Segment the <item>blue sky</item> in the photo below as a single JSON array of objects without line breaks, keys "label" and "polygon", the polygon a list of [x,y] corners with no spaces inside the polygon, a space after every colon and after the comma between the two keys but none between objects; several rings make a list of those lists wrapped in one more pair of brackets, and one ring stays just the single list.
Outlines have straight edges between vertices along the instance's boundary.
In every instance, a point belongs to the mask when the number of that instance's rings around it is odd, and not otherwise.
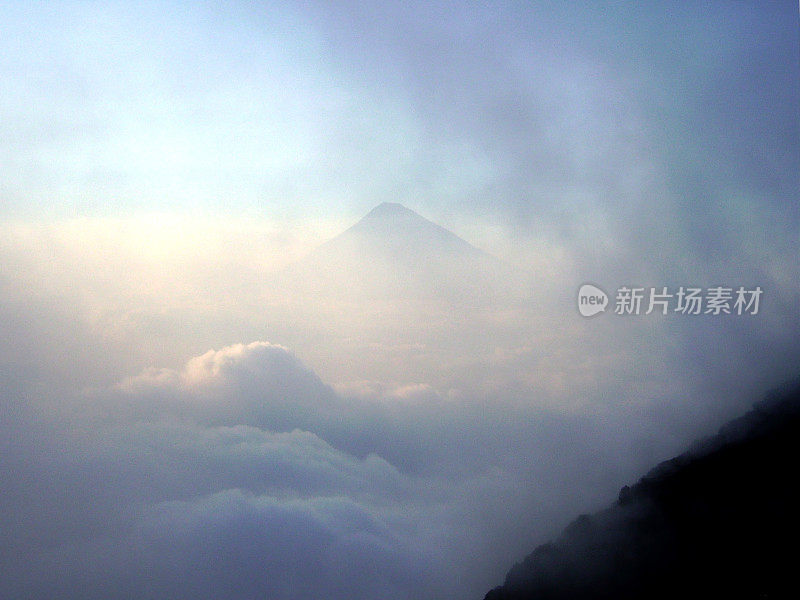
[{"label": "blue sky", "polygon": [[[565,224],[586,206],[617,217],[617,203],[663,204],[665,193],[683,197],[704,220],[717,202],[742,202],[792,211],[789,193],[796,184],[798,74],[796,8],[793,4],[666,3],[635,7],[587,3],[580,11],[546,3],[499,3],[490,8],[470,3],[225,3],[4,3],[1,68],[4,89],[1,106],[4,215],[39,218],[169,211],[307,217],[358,216],[380,201],[397,200],[439,217],[461,212],[477,218],[498,215],[517,225],[517,234]],[[686,179],[701,185],[702,196],[687,199]]]}]

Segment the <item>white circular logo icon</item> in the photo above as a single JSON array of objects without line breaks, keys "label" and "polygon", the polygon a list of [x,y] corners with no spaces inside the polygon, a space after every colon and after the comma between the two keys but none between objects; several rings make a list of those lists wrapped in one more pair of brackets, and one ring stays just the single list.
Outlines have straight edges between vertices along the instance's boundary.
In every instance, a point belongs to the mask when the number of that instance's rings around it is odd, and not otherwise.
[{"label": "white circular logo icon", "polygon": [[608,303],[608,296],[603,290],[596,286],[588,283],[580,287],[578,293],[578,309],[581,315],[585,317],[590,317],[604,311]]}]

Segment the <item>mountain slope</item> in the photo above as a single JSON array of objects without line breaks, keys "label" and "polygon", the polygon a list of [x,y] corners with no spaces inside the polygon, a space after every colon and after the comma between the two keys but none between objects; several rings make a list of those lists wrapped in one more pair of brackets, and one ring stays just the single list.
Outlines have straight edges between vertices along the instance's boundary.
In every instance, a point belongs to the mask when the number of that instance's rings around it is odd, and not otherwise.
[{"label": "mountain slope", "polygon": [[509,278],[502,276],[509,270],[500,260],[476,248],[456,235],[399,204],[383,203],[372,210],[352,227],[320,246],[287,272],[294,286],[308,293],[324,293],[327,297],[396,300],[405,301],[438,299],[478,301],[493,295]]},{"label": "mountain slope", "polygon": [[619,500],[613,507],[592,516],[583,515],[568,526],[557,541],[540,546],[508,572],[504,585],[489,592],[484,600],[576,599],[591,598],[774,598],[795,597],[800,587],[795,577],[800,529],[800,493],[796,484],[800,460],[800,386],[796,385],[759,403],[748,414],[722,428],[716,436],[695,445],[692,450],[657,466],[634,486],[621,489]]},{"label": "mountain slope", "polygon": [[458,254],[478,260],[487,260],[489,256],[448,230],[432,222],[400,204],[387,202],[376,206],[357,223],[319,248],[315,254],[337,253],[351,246],[369,246],[373,251],[383,253],[388,257],[400,260],[409,256],[407,252],[411,247],[424,249],[427,255],[436,254]]},{"label": "mountain slope", "polygon": [[491,388],[503,377],[519,378],[517,367],[509,361],[498,367],[496,356],[530,344],[530,331],[525,325],[537,309],[532,301],[531,278],[400,204],[380,204],[351,227],[325,243],[266,283],[260,302],[264,312],[264,336],[294,349],[327,381],[335,383],[364,381],[387,382],[391,386],[422,384],[438,391]]}]

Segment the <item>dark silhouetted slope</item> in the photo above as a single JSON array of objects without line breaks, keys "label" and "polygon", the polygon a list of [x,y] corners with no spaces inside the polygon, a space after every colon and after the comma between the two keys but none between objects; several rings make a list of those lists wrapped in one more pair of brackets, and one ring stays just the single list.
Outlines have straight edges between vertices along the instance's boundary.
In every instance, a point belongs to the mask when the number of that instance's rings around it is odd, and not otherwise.
[{"label": "dark silhouetted slope", "polygon": [[618,502],[607,510],[591,516],[583,515],[569,525],[558,540],[541,546],[508,572],[504,585],[489,592],[484,600],[579,599],[661,599],[800,598],[796,569],[800,553],[800,486],[800,387],[796,384],[755,405],[752,411],[723,427],[717,435],[696,444],[690,451],[659,465],[633,486],[622,488]]}]

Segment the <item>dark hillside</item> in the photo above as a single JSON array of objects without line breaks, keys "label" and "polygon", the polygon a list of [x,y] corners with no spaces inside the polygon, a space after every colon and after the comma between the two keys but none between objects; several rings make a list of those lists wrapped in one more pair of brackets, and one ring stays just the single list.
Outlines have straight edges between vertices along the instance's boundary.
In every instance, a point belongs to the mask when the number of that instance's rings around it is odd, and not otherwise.
[{"label": "dark hillside", "polygon": [[696,444],[691,450],[656,467],[636,484],[622,489],[616,505],[594,516],[583,515],[568,526],[557,541],[540,546],[510,570],[503,585],[489,592],[484,600],[640,598],[653,599],[779,598],[800,597],[797,570],[800,550],[800,386],[796,384],[757,403],[749,413],[723,427],[717,435]]}]

